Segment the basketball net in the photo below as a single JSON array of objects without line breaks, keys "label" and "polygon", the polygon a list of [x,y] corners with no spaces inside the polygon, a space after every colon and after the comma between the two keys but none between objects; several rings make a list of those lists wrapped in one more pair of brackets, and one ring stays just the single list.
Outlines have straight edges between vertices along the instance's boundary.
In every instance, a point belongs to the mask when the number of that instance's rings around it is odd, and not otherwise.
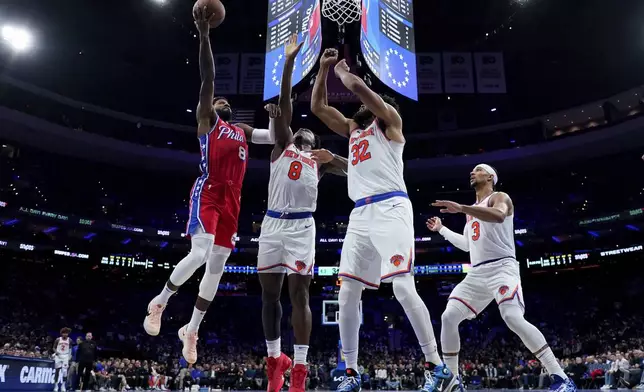
[{"label": "basketball net", "polygon": [[359,20],[362,14],[362,9],[361,0],[323,0],[321,9],[322,15],[341,26],[345,24],[352,23]]}]

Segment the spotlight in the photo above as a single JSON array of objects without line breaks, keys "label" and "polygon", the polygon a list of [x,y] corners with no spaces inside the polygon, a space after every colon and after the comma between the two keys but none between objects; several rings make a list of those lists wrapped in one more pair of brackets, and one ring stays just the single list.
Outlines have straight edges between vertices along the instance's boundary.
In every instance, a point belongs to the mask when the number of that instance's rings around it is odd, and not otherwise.
[{"label": "spotlight", "polygon": [[27,30],[23,28],[7,25],[3,27],[1,32],[3,40],[7,42],[14,50],[18,52],[22,52],[27,50],[31,48],[33,42],[33,38],[31,33]]}]

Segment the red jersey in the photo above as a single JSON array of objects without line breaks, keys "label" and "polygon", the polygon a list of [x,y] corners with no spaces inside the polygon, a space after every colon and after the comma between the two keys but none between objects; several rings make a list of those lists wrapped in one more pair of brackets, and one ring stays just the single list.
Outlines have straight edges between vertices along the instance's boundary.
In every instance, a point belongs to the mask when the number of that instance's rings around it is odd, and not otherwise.
[{"label": "red jersey", "polygon": [[224,183],[241,189],[246,170],[248,155],[248,146],[243,129],[230,124],[218,117],[212,129],[207,134],[199,136],[200,149],[201,153],[200,170],[202,174],[201,178],[206,182],[217,183]]}]

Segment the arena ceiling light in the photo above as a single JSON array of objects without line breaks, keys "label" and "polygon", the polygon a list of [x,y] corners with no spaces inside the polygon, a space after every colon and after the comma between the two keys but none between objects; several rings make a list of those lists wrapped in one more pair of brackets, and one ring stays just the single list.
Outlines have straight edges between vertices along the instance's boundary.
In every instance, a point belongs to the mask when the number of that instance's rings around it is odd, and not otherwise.
[{"label": "arena ceiling light", "polygon": [[22,27],[14,26],[10,25],[6,25],[2,27],[1,34],[2,38],[14,51],[19,52],[24,52],[28,50],[32,47],[33,43],[33,35],[26,29]]}]

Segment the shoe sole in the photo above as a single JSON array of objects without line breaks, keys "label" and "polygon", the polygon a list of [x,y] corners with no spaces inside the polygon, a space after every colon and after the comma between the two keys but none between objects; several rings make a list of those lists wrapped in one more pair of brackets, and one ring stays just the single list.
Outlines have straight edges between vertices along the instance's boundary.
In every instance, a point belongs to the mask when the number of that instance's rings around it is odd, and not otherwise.
[{"label": "shoe sole", "polygon": [[[158,336],[160,332],[160,322],[158,329],[152,329],[149,323],[147,315],[146,317],[143,324],[144,329],[148,335],[153,336]],[[148,308],[148,314],[149,312],[149,306]]]},{"label": "shoe sole", "polygon": [[[184,336],[183,335],[185,335],[185,331],[182,335],[182,332],[184,329],[185,328],[181,328],[178,332],[177,334],[182,343],[185,348]],[[186,356],[183,352],[183,348],[182,350],[182,354],[184,358],[188,364],[192,364],[196,363],[196,358],[194,362],[190,362]]]}]

